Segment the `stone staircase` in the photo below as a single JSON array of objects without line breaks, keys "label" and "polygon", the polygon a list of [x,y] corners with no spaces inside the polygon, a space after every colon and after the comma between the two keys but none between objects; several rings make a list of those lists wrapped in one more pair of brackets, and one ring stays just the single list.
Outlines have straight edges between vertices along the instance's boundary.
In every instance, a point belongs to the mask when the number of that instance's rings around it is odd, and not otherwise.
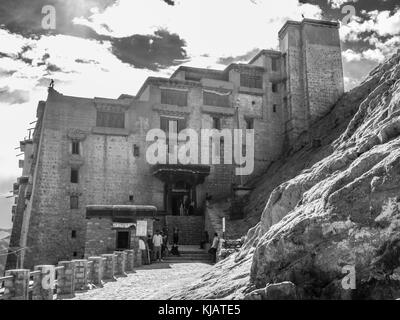
[{"label": "stone staircase", "polygon": [[231,210],[231,199],[226,199],[225,201],[221,201],[208,204],[205,211],[205,225],[208,232],[211,240],[216,231],[222,238],[222,218],[225,217],[225,239],[236,239],[240,238],[247,233],[248,229],[246,224],[242,222],[245,220],[231,220],[230,214]]},{"label": "stone staircase", "polygon": [[[189,245],[181,245],[183,246],[178,246],[179,250],[180,256],[178,256],[170,255],[164,258],[163,260],[168,263],[183,263],[194,262],[211,263],[211,257],[208,253],[206,249],[200,249],[199,246]],[[169,249],[171,249],[171,246],[169,246]]]},{"label": "stone staircase", "polygon": [[179,230],[179,245],[190,245],[199,246],[201,241],[204,230],[204,216],[165,216],[165,222],[167,229],[168,227],[169,242],[173,243],[172,242],[173,238],[173,230],[176,226]]}]

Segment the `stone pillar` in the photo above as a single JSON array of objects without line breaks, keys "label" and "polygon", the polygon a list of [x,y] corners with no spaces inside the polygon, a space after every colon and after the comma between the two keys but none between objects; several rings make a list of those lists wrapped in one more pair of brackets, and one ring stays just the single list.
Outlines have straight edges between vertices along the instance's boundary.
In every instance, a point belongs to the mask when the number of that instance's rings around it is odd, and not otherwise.
[{"label": "stone pillar", "polygon": [[55,266],[51,265],[41,265],[33,267],[35,271],[39,271],[40,273],[34,275],[34,285],[32,293],[32,300],[53,300],[55,283]]},{"label": "stone pillar", "polygon": [[93,279],[92,273],[92,269],[93,261],[91,261],[87,259],[88,260],[87,271],[87,278],[88,288],[91,289],[90,286],[90,285],[92,282],[92,277]]},{"label": "stone pillar", "polygon": [[134,266],[136,267],[140,267],[142,264],[142,254],[140,249],[136,249],[134,254],[135,256]]},{"label": "stone pillar", "polygon": [[88,260],[92,262],[91,267],[90,265],[91,270],[90,275],[91,275],[90,280],[93,285],[102,287],[103,271],[104,266],[103,259],[102,257],[89,257]]},{"label": "stone pillar", "polygon": [[126,257],[126,271],[129,272],[133,271],[134,269],[134,250],[125,250],[127,256]]},{"label": "stone pillar", "polygon": [[75,264],[75,272],[74,279],[75,291],[84,291],[89,289],[88,286],[88,277],[87,279],[88,273],[88,260],[82,260],[73,260],[72,262],[76,263]]},{"label": "stone pillar", "polygon": [[57,270],[58,275],[57,278],[57,299],[69,298],[73,298],[75,295],[75,283],[74,279],[75,275],[75,263],[72,261],[62,261],[58,263],[58,267],[65,267],[62,269]]},{"label": "stone pillar", "polygon": [[127,253],[123,251],[115,251],[114,253],[116,256],[116,268],[115,273],[116,275],[125,277],[127,276],[125,270]]},{"label": "stone pillar", "polygon": [[8,279],[4,281],[5,295],[10,300],[29,300],[28,292],[29,288],[30,269],[15,269],[13,270],[7,270],[5,273],[5,277],[12,276],[14,277],[12,279]]},{"label": "stone pillar", "polygon": [[106,280],[111,281],[116,280],[115,277],[115,272],[116,256],[113,254],[104,254],[101,256],[105,259],[104,264],[104,270],[103,279]]}]

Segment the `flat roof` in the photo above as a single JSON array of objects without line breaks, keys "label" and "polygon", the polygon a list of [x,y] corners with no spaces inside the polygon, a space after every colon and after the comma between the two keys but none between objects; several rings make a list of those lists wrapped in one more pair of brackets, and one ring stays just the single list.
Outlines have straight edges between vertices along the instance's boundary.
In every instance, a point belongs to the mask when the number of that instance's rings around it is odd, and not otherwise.
[{"label": "flat roof", "polygon": [[335,21],[324,20],[310,19],[306,18],[301,21],[288,20],[283,26],[278,33],[279,37],[281,37],[282,33],[286,30],[289,25],[293,25],[298,26],[306,24],[310,24],[317,25],[339,28],[340,26],[339,22]]},{"label": "flat roof", "polygon": [[269,50],[265,49],[263,50],[262,50],[253,57],[249,62],[249,64],[251,64],[261,56],[263,55],[280,56],[283,54],[279,51],[273,50]]}]

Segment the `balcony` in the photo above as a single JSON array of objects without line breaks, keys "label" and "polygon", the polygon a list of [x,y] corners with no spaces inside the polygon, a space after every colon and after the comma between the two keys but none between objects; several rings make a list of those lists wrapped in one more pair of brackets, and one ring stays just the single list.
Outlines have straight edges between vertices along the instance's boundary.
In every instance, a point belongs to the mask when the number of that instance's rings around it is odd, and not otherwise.
[{"label": "balcony", "polygon": [[210,166],[206,165],[196,165],[188,164],[190,165],[174,164],[158,164],[153,166],[152,170],[152,174],[162,181],[166,183],[175,183],[179,181],[184,181],[189,183],[192,185],[197,185],[203,183],[205,178],[210,174]]}]

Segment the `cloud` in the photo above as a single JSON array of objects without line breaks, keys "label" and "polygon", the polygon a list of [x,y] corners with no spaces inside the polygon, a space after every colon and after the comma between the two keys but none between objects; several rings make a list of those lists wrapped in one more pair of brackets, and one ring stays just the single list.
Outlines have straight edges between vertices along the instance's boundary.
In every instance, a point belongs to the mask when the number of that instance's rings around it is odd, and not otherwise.
[{"label": "cloud", "polygon": [[364,51],[360,52],[356,52],[350,49],[346,50],[347,51],[342,52],[343,59],[347,62],[360,61],[363,59],[373,61],[379,62],[380,63],[384,61],[386,57],[380,49],[376,48],[377,49],[368,49]]},{"label": "cloud", "polygon": [[50,32],[42,28],[42,21],[45,16],[42,12],[43,7],[49,5],[53,6],[56,11],[56,29],[51,33],[56,34],[70,34],[90,37],[94,35],[91,30],[87,28],[82,28],[82,26],[75,26],[72,21],[76,17],[83,17],[91,15],[94,12],[100,12],[109,6],[115,4],[117,0],[28,0],[2,0],[0,3],[0,20],[5,27],[12,32],[20,34],[25,36],[47,34]]},{"label": "cloud", "polygon": [[351,49],[349,49],[347,50],[342,52],[342,56],[345,61],[349,62],[356,61],[360,61],[362,58],[362,54],[356,52]]},{"label": "cloud", "polygon": [[176,65],[181,63],[188,58],[185,49],[185,41],[179,37],[179,35],[170,33],[166,30],[157,30],[153,36],[135,35],[128,37],[114,39],[111,41],[112,45],[112,52],[123,62],[128,63],[137,68],[146,68],[152,70],[156,70]]},{"label": "cloud", "polygon": [[248,0],[239,0],[235,1],[227,0],[187,0],[175,3],[175,6],[167,6],[160,0],[120,0],[118,4],[108,7],[103,13],[95,13],[88,18],[74,19],[74,23],[92,27],[98,34],[115,37],[128,37],[134,35],[150,35],[162,28],[167,30],[185,40],[187,45],[187,53],[191,58],[207,54],[217,59],[242,55],[252,48],[276,48],[278,44],[277,33],[287,19],[301,19],[301,13],[305,14],[309,18],[317,18],[321,16],[321,10],[318,6],[309,4],[299,4],[297,0],[288,0],[282,1],[278,0],[258,1],[255,5]]},{"label": "cloud", "polygon": [[360,40],[362,34],[368,33],[372,33],[378,36],[384,37],[385,36],[392,36],[400,34],[400,8],[397,8],[393,13],[388,10],[382,11],[375,10],[369,12],[365,12],[365,18],[358,17],[354,17],[350,23],[341,27],[341,37],[343,41],[356,41]]},{"label": "cloud", "polygon": [[12,90],[11,91],[9,87],[0,87],[0,102],[11,104],[21,104],[29,101],[30,99],[29,91],[21,90]]},{"label": "cloud", "polygon": [[340,8],[344,5],[347,4],[351,4],[359,1],[357,0],[328,0],[328,2],[331,6],[332,8],[336,9]]},{"label": "cloud", "polygon": [[239,62],[246,63],[258,53],[259,53],[261,49],[257,48],[251,50],[246,53],[245,54],[234,57],[230,56],[231,57],[227,57],[219,58],[217,62],[224,65],[228,65],[232,63],[237,63]]}]

